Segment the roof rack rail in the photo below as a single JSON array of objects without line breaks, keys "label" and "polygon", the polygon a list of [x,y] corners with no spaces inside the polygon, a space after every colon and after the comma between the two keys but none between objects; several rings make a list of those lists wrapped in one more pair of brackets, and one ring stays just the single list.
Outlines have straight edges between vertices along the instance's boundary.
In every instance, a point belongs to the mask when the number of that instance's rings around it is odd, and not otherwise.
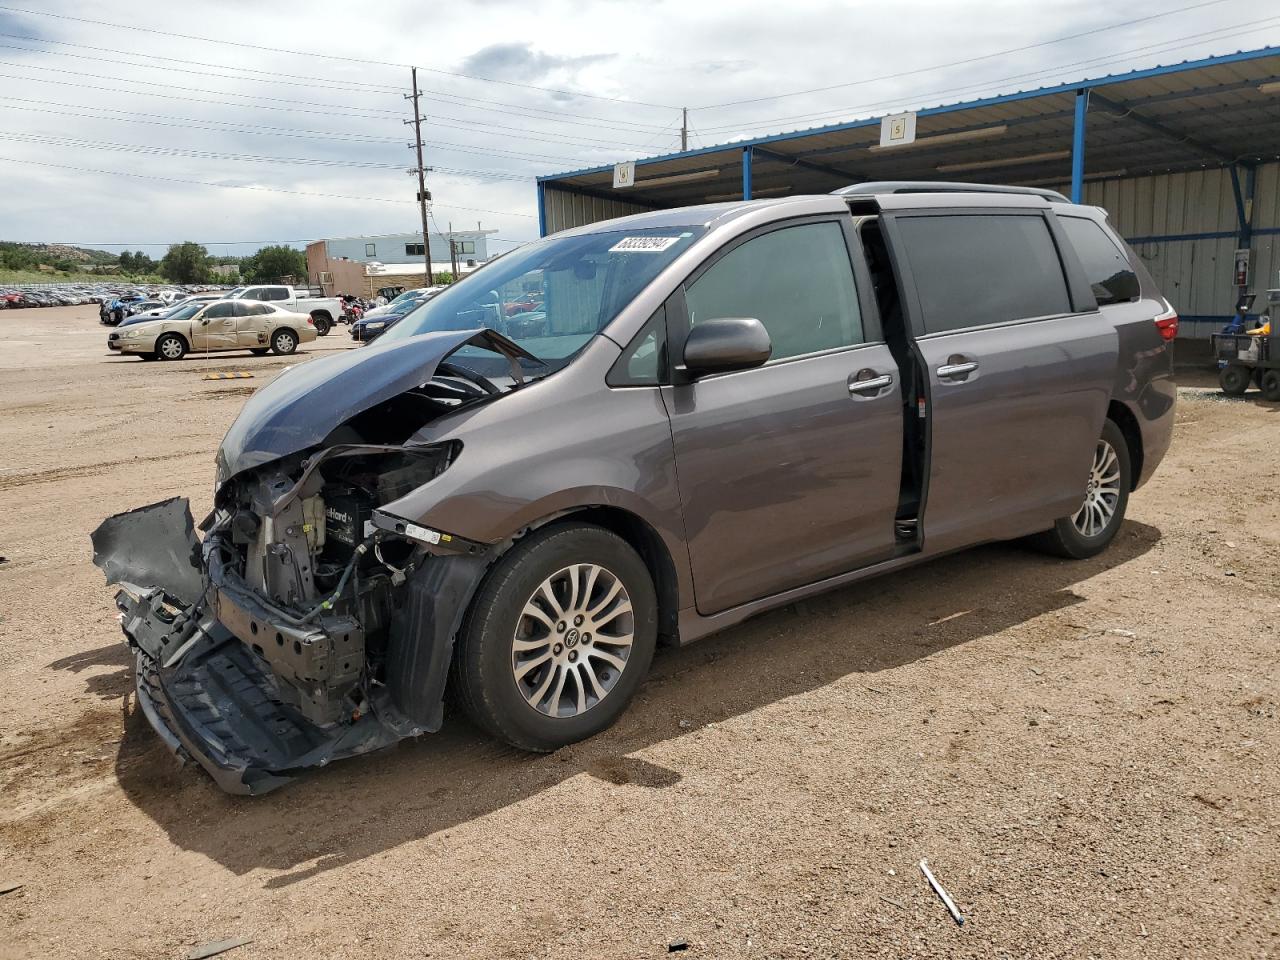
[{"label": "roof rack rail", "polygon": [[927,181],[869,181],[848,186],[832,191],[832,195],[849,196],[908,193],[990,193],[1017,194],[1039,196],[1055,202],[1071,202],[1062,193],[1044,188],[970,183]]}]

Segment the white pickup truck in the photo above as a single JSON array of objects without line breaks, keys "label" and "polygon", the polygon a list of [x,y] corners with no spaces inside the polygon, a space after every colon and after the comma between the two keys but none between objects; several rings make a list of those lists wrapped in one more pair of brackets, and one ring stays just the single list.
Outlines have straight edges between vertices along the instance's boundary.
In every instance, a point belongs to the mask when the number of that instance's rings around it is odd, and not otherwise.
[{"label": "white pickup truck", "polygon": [[225,299],[239,299],[269,302],[284,309],[311,316],[318,336],[325,336],[344,314],[343,305],[337,297],[314,297],[287,285],[266,285],[261,284],[238,287],[225,294]]}]

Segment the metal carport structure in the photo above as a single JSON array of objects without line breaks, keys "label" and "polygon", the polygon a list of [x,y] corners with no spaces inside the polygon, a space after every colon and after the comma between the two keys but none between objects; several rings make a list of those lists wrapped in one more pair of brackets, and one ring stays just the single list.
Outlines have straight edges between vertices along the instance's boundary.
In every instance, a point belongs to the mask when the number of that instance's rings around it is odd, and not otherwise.
[{"label": "metal carport structure", "polygon": [[1280,287],[1280,89],[1280,47],[1270,47],[918,110],[915,142],[880,148],[880,116],[636,160],[634,186],[614,189],[612,165],[539,178],[537,185],[540,234],[631,213],[729,199],[824,193],[848,184],[876,180],[962,180],[1056,187],[1080,202],[1105,206],[1122,234],[1134,245],[1183,316],[1186,335],[1203,336],[1230,316],[1236,297],[1235,250],[1252,250],[1251,288]]}]

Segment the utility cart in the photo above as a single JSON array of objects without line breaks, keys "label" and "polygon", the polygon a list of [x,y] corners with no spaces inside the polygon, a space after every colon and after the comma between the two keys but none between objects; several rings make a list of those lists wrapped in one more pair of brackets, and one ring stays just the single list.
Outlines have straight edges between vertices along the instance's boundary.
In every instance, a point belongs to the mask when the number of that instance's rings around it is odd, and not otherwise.
[{"label": "utility cart", "polygon": [[[1220,386],[1225,393],[1232,396],[1242,396],[1253,383],[1260,388],[1266,401],[1280,402],[1280,340],[1273,326],[1268,334],[1224,333],[1214,334],[1212,338],[1218,365]],[[1267,290],[1268,310],[1258,321],[1259,327],[1271,323],[1271,317],[1280,317],[1280,289]]]}]

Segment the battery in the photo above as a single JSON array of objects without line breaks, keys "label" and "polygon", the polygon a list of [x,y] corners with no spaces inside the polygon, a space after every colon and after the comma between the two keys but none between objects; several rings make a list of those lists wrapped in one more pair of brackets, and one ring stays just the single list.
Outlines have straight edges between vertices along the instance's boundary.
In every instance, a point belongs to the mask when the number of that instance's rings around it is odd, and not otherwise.
[{"label": "battery", "polygon": [[367,494],[354,487],[345,487],[335,491],[326,491],[325,500],[326,540],[331,548],[328,552],[350,556],[350,552],[364,540],[366,523],[372,520],[373,503]]}]

